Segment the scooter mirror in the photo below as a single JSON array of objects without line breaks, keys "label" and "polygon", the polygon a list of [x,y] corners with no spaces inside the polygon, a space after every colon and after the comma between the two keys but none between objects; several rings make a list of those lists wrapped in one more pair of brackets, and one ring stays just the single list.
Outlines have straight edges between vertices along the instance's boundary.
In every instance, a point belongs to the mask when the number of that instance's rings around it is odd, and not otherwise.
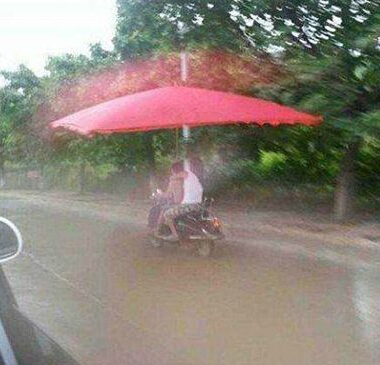
[{"label": "scooter mirror", "polygon": [[0,216],[0,263],[2,263],[12,259],[18,256],[22,250],[23,244],[22,237],[20,232],[16,226],[9,220]]}]

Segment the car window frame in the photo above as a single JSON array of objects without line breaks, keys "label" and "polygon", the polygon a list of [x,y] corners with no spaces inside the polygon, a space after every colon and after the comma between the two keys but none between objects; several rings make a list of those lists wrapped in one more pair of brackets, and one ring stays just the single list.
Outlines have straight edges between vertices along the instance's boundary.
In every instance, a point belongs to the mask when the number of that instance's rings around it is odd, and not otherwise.
[{"label": "car window frame", "polygon": [[0,319],[0,350],[1,360],[3,361],[4,365],[18,365],[18,363],[13,349],[9,339],[2,321],[1,316]]}]

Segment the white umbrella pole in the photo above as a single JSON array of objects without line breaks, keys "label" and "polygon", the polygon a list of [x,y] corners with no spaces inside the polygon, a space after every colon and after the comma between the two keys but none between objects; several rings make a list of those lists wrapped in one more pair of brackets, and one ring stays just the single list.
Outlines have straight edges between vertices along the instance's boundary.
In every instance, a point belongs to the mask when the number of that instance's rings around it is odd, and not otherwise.
[{"label": "white umbrella pole", "polygon": [[184,82],[186,82],[188,77],[188,53],[185,51],[181,51],[180,57],[181,63],[181,80]]},{"label": "white umbrella pole", "polygon": [[[181,63],[181,79],[184,83],[187,81],[188,75],[188,53],[185,51],[181,51],[180,57]],[[182,135],[185,143],[185,147],[188,142],[189,142],[190,136],[190,130],[189,126],[183,124],[182,129]],[[185,171],[189,171],[190,167],[189,162],[186,157],[185,162]]]},{"label": "white umbrella pole", "polygon": [[[188,53],[185,51],[181,51],[180,57],[181,61],[181,79],[184,83],[187,81],[188,75]],[[188,126],[184,125],[183,124],[182,130],[182,134],[185,141],[186,142],[190,137],[190,130]]]}]

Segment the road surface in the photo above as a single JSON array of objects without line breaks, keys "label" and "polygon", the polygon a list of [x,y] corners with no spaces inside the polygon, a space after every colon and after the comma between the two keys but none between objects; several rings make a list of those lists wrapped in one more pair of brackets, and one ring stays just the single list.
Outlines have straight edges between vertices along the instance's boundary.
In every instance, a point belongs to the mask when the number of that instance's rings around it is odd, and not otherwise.
[{"label": "road surface", "polygon": [[131,218],[98,210],[81,208],[79,203],[52,205],[7,196],[0,198],[1,214],[13,220],[21,228],[26,244],[24,255],[4,266],[22,310],[83,364],[108,365],[114,364],[207,365],[315,365],[380,364],[380,270],[378,266],[354,265],[313,257],[300,253],[266,248],[279,246],[292,247],[291,239],[280,240],[269,235],[245,235],[245,240],[240,240],[237,233],[228,237],[227,244],[218,248],[211,259],[200,259],[190,252],[172,247],[157,250],[146,245],[144,238],[144,222],[138,223]]}]

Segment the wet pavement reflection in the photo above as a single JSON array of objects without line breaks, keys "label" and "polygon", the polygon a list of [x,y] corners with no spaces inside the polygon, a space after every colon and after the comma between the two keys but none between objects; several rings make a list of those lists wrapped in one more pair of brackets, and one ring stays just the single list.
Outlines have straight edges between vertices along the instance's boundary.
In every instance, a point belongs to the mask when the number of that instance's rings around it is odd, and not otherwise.
[{"label": "wet pavement reflection", "polygon": [[303,256],[287,255],[257,247],[255,241],[266,240],[270,243],[271,237],[254,237],[247,244],[237,243],[231,237],[227,245],[218,247],[213,258],[201,260],[191,252],[168,246],[158,250],[145,245],[144,225],[132,225],[119,221],[102,219],[78,212],[74,215],[64,210],[56,211],[26,205],[22,202],[14,202],[4,208],[8,216],[18,223],[24,235],[26,246],[26,254],[5,267],[22,309],[55,339],[84,364],[179,364],[216,365],[335,364],[380,364],[380,271],[348,267],[325,261],[307,259]]}]

